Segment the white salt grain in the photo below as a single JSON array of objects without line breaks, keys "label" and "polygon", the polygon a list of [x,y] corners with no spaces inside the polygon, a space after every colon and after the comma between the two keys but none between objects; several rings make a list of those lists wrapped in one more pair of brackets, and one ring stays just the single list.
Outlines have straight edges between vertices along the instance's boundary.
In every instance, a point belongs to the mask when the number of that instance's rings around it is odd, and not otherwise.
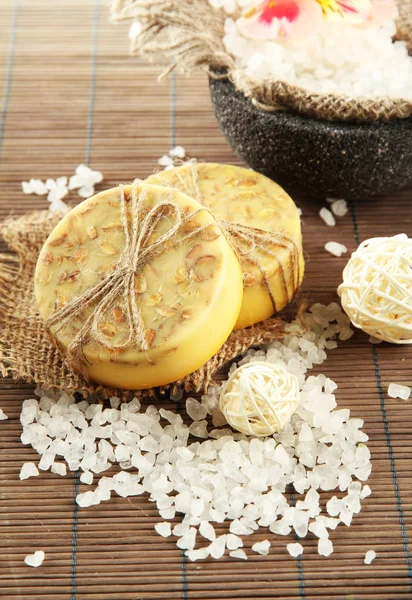
[{"label": "white salt grain", "polygon": [[185,554],[191,561],[202,560],[203,560],[209,556],[209,552],[208,548],[201,548],[199,549],[186,551]]},{"label": "white salt grain", "polygon": [[229,555],[234,558],[245,560],[247,560],[247,556],[243,549],[236,549],[238,550],[233,550],[229,552]]},{"label": "white salt grain", "polygon": [[210,522],[206,521],[201,521],[199,528],[199,533],[206,539],[210,541],[214,541],[216,539],[216,535],[215,530],[213,526]]},{"label": "white salt grain", "polygon": [[374,550],[370,550],[366,552],[364,560],[364,564],[368,565],[372,563],[372,562],[376,557],[376,553]]},{"label": "white salt grain", "polygon": [[200,403],[200,402],[193,398],[188,398],[186,401],[186,411],[190,418],[194,421],[201,421],[205,419],[207,415],[207,408]]},{"label": "white salt grain", "polygon": [[334,226],[336,225],[336,221],[331,211],[325,207],[324,207],[320,210],[319,214],[323,221],[329,226]]},{"label": "white salt grain", "polygon": [[43,562],[45,558],[45,554],[44,551],[40,550],[41,551],[36,551],[32,554],[27,555],[24,560],[25,564],[32,567],[39,567]]},{"label": "white salt grain", "polygon": [[267,540],[263,540],[252,545],[252,550],[257,553],[261,555],[268,555],[271,543]]},{"label": "white salt grain", "polygon": [[371,495],[372,493],[372,491],[369,485],[368,485],[363,486],[363,487],[359,497],[361,498],[359,499],[363,499]]},{"label": "white salt grain", "polygon": [[411,394],[411,388],[407,386],[399,384],[393,383],[391,383],[388,388],[388,393],[389,397],[394,398],[400,398],[404,400],[408,400]]},{"label": "white salt grain", "polygon": [[82,164],[77,167],[75,172],[76,174],[70,177],[68,188],[70,190],[77,189],[80,197],[87,198],[95,194],[94,185],[103,181],[103,174],[99,171],[94,171],[88,166]]},{"label": "white salt grain", "polygon": [[186,154],[185,149],[181,146],[177,146],[175,147],[169,151],[169,156],[171,156],[173,158],[177,158],[181,159],[185,158]]},{"label": "white salt grain", "polygon": [[347,252],[348,250],[346,246],[337,242],[336,242],[331,241],[326,243],[324,247],[326,251],[335,256],[338,257]]},{"label": "white salt grain", "polygon": [[51,472],[57,474],[61,476],[65,476],[67,473],[67,467],[65,463],[53,463],[51,466]]},{"label": "white salt grain", "polygon": [[227,536],[226,545],[229,550],[235,550],[243,546],[243,542],[241,538],[235,534],[229,533]]},{"label": "white salt grain", "polygon": [[301,556],[304,550],[303,546],[299,543],[291,543],[287,544],[287,550],[289,554],[293,557],[296,557]]},{"label": "white salt grain", "polygon": [[209,552],[211,557],[215,559],[218,559],[222,557],[225,552],[226,542],[226,535],[222,535],[214,540],[208,547]]},{"label": "white salt grain", "polygon": [[19,476],[21,481],[31,477],[40,475],[36,465],[32,462],[27,462],[22,465]]},{"label": "white salt grain", "polygon": [[342,199],[343,200],[334,200],[331,205],[332,212],[338,217],[342,217],[346,215],[348,211],[348,206],[346,201]]},{"label": "white salt grain", "polygon": [[173,160],[170,156],[166,155],[163,155],[158,161],[159,166],[165,167],[169,166],[173,166]]},{"label": "white salt grain", "polygon": [[86,471],[80,475],[80,480],[81,482],[86,484],[91,485],[93,481],[93,473],[89,471]]},{"label": "white salt grain", "polygon": [[4,413],[2,409],[0,407],[0,420],[4,420],[8,419],[8,416]]},{"label": "white salt grain", "polygon": [[171,523],[167,522],[156,523],[155,528],[156,532],[163,537],[168,537],[172,534],[171,529]]},{"label": "white salt grain", "polygon": [[323,556],[329,556],[332,552],[333,554],[333,545],[330,539],[326,538],[320,538],[318,542],[318,553]]}]

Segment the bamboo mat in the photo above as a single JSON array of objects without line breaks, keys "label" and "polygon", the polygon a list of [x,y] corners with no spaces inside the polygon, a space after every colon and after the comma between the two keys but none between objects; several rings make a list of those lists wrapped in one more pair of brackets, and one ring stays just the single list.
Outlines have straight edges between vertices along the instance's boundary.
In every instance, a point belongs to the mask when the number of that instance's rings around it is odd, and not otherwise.
[{"label": "bamboo mat", "polygon": [[[330,534],[336,550],[329,558],[318,557],[315,538],[304,539],[305,552],[300,560],[291,559],[285,549],[288,539],[271,536],[272,549],[266,558],[252,553],[247,563],[226,557],[219,561],[187,562],[171,538],[167,541],[155,534],[156,510],[145,498],[115,498],[96,507],[78,510],[73,500],[77,490],[83,487],[72,473],[64,478],[49,473],[21,482],[18,477],[22,462],[37,459],[36,452],[21,445],[19,415],[22,400],[32,395],[32,387],[3,379],[0,391],[0,405],[10,420],[0,422],[0,517],[1,521],[0,598],[57,600],[236,599],[264,598],[314,600],[391,600],[412,598],[411,542],[412,536],[412,436],[411,431],[412,403],[387,398],[387,386],[391,381],[412,385],[412,349],[380,345],[372,348],[366,336],[359,333],[330,354],[321,371],[338,382],[338,406],[351,408],[353,416],[364,418],[373,460],[372,494],[350,528],[342,526]],[[176,143],[184,146],[190,155],[204,160],[239,163],[218,130],[212,115],[206,77],[176,78],[156,83],[157,69],[128,57],[127,28],[109,23],[108,2],[101,0],[0,0],[0,94],[4,98],[0,110],[0,218],[48,205],[44,197],[22,195],[20,182],[31,177],[54,177],[71,174],[81,161],[105,173],[100,189],[152,173],[161,155]],[[309,302],[334,300],[346,258],[333,258],[322,249],[327,240],[343,242],[352,252],[359,240],[375,235],[412,234],[411,189],[390,196],[353,203],[351,212],[330,229],[318,217],[322,199],[296,198],[303,211],[303,227],[307,264],[304,293]],[[46,560],[38,570],[26,566],[22,559],[37,548],[46,551]],[[373,548],[379,556],[370,567],[363,564],[364,553]],[[263,531],[245,538],[246,549],[268,534]]]}]

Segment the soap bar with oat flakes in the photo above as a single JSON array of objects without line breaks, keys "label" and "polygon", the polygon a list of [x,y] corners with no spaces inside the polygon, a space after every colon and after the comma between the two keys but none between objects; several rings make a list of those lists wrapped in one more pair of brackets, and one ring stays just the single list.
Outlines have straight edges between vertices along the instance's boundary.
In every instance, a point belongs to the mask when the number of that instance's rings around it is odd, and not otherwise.
[{"label": "soap bar with oat flakes", "polygon": [[87,379],[111,387],[126,389],[145,389],[176,381],[200,367],[218,351],[231,332],[239,314],[242,298],[242,274],[236,255],[210,213],[183,192],[141,183],[105,191],[83,202],[70,211],[55,228],[45,243],[38,260],[35,276],[35,295],[40,314],[53,338],[72,366],[83,373]]},{"label": "soap bar with oat flakes", "polygon": [[[302,282],[304,267],[300,219],[297,208],[290,196],[277,184],[266,177],[252,170],[230,165],[210,163],[198,163],[191,161],[182,166],[170,169],[150,176],[146,182],[178,188],[211,209],[217,219],[221,219],[226,226],[232,243],[239,242],[238,253],[243,273],[244,285],[243,301],[236,328],[247,327],[265,319],[286,306],[290,302]],[[271,239],[265,239],[265,231],[271,235]]]}]

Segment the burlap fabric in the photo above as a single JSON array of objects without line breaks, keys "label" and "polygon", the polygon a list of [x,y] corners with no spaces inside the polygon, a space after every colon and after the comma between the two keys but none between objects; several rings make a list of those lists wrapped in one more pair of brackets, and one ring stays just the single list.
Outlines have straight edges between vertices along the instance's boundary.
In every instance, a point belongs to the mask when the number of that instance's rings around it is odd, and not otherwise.
[{"label": "burlap fabric", "polygon": [[[412,116],[412,101],[387,97],[371,98],[358,98],[329,94],[318,94],[281,80],[256,82],[235,66],[233,58],[225,49],[223,42],[224,21],[227,15],[223,10],[213,9],[207,0],[116,0],[111,8],[114,19],[129,19],[136,18],[143,24],[143,29],[132,45],[132,52],[153,61],[167,65],[166,73],[175,67],[187,74],[198,68],[204,69],[213,77],[217,71],[225,70],[225,76],[230,78],[238,90],[242,92],[260,108],[271,111],[288,110],[320,119],[335,121],[355,121],[366,122],[387,121],[394,118],[407,118]],[[397,39],[405,39],[412,54],[412,0],[398,0],[399,12]]]},{"label": "burlap fabric", "polygon": [[[12,252],[0,255],[0,369],[3,376],[11,375],[14,379],[37,384],[46,389],[56,390],[64,390],[70,393],[79,392],[86,396],[97,393],[107,396],[125,396],[124,391],[105,388],[89,383],[80,375],[72,371],[50,339],[37,311],[33,289],[34,270],[40,250],[47,237],[62,216],[46,211],[39,211],[16,219],[9,219],[0,225],[0,234]],[[187,392],[198,392],[207,390],[218,370],[226,363],[253,346],[271,341],[282,336],[283,328],[281,319],[270,319],[253,327],[233,332],[220,351],[200,369],[174,384],[155,390],[136,392],[137,396],[158,396],[172,392],[174,386],[179,385]]]}]

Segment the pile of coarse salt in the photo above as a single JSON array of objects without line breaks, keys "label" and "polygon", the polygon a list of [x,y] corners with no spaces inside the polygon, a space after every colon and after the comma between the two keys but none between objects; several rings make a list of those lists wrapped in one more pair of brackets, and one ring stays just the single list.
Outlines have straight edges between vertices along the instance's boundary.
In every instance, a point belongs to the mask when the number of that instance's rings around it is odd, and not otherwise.
[{"label": "pile of coarse salt", "polygon": [[[98,485],[77,495],[79,507],[88,507],[110,499],[113,493],[126,497],[148,493],[150,501],[156,503],[161,519],[154,529],[163,537],[174,536],[178,538],[177,544],[191,560],[222,557],[227,550],[232,557],[246,559],[247,555],[242,549],[245,537],[262,527],[268,536],[252,546],[252,550],[261,554],[270,552],[270,535],[288,535],[292,532],[302,539],[310,532],[317,537],[319,554],[327,556],[334,550],[328,533],[342,523],[349,527],[353,516],[361,510],[361,500],[371,493],[370,487],[361,483],[367,480],[371,472],[370,453],[365,443],[369,437],[361,430],[364,420],[351,418],[349,409],[338,409],[334,393],[338,385],[323,375],[307,375],[307,370],[326,361],[326,351],[336,347],[338,338],[343,341],[352,335],[348,319],[336,302],[326,306],[314,304],[306,316],[308,330],[302,334],[302,324],[296,321],[286,326],[287,336],[262,349],[248,351],[239,364],[255,360],[281,364],[298,378],[301,390],[301,402],[290,423],[279,433],[263,439],[249,438],[228,428],[218,406],[220,387],[212,387],[199,401],[190,397],[186,402],[187,413],[193,421],[188,427],[176,412],[151,405],[144,410],[137,399],[122,404],[118,398],[110,398],[110,406],[79,401],[64,393],[57,396],[39,391],[40,398],[24,401],[21,414],[22,443],[31,445],[41,456],[38,468],[64,474],[66,465],[72,471],[82,470],[80,481],[91,486],[95,475],[100,475]],[[22,477],[37,475],[34,465],[22,466]],[[292,556],[300,555],[303,549],[298,544],[288,544],[287,549]],[[215,523],[228,523],[227,533],[218,536]],[[113,476],[101,475],[116,463],[120,470]],[[296,503],[291,500],[291,490],[302,496]],[[182,522],[171,522],[179,514]],[[199,439],[191,443],[190,436]]]},{"label": "pile of coarse salt", "polygon": [[63,202],[63,198],[67,196],[70,190],[77,190],[80,197],[84,198],[88,198],[94,194],[94,185],[103,181],[103,174],[99,171],[94,171],[87,166],[81,164],[76,168],[75,173],[69,180],[66,176],[57,178],[56,180],[49,178],[44,182],[39,179],[32,179],[22,182],[22,186],[23,192],[27,194],[46,195],[49,202],[49,209],[53,212],[57,212],[66,213],[70,208]]},{"label": "pile of coarse salt", "polygon": [[[243,70],[256,81],[280,80],[295,84],[316,93],[363,97],[389,96],[395,98],[412,99],[412,59],[408,54],[405,41],[392,41],[397,29],[395,22],[390,20],[381,25],[368,23],[367,26],[350,26],[344,21],[340,22],[324,19],[320,31],[308,39],[297,39],[295,44],[287,45],[278,40],[252,39],[244,37],[239,31],[233,18],[228,17],[225,22],[223,42],[227,51],[234,56],[237,67]],[[225,0],[208,0],[213,7],[223,6],[229,14],[234,12],[237,3],[239,9],[254,5],[255,1],[231,0],[225,5]]]}]

